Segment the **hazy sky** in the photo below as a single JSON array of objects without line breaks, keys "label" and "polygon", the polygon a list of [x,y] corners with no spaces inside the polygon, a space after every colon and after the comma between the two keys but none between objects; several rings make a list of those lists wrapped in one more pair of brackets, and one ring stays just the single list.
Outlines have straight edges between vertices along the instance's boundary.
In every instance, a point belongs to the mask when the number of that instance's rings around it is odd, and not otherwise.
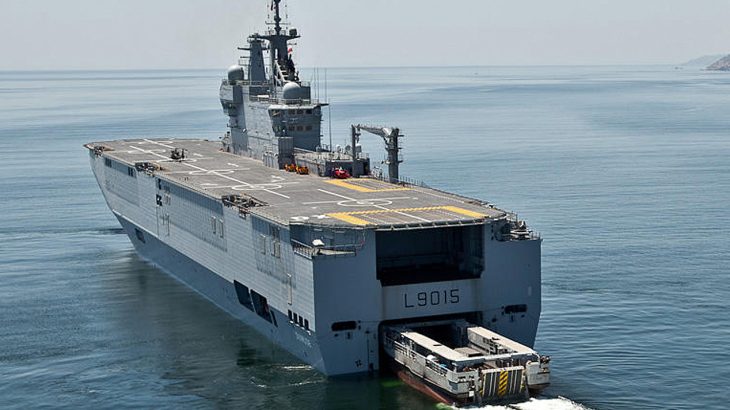
[{"label": "hazy sky", "polygon": [[[366,0],[289,0],[288,12],[292,21],[304,36],[296,47],[298,60],[305,66],[501,65],[678,63],[706,54],[730,53],[730,0]],[[231,64],[239,53],[234,48],[244,44],[244,36],[254,29],[263,30],[268,0],[0,0],[0,70],[31,69],[222,68]]]}]

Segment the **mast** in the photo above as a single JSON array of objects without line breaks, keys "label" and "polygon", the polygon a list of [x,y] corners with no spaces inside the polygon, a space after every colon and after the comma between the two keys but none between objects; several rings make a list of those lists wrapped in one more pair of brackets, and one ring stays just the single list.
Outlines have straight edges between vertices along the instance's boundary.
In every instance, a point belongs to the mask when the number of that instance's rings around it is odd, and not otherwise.
[{"label": "mast", "polygon": [[266,35],[261,35],[255,34],[254,37],[260,39],[268,41],[268,48],[270,56],[269,61],[271,76],[272,95],[276,93],[276,87],[277,83],[276,78],[279,67],[287,74],[283,81],[299,81],[296,74],[294,64],[289,57],[288,52],[288,42],[299,37],[296,29],[292,28],[285,30],[282,26],[282,19],[280,9],[281,0],[271,0],[271,8],[274,12],[273,30],[270,29]]},{"label": "mast", "polygon": [[280,4],[281,0],[273,0],[274,4],[275,12],[274,23],[275,21],[275,31],[277,36],[280,35],[281,30],[280,21],[281,23],[280,10]]}]

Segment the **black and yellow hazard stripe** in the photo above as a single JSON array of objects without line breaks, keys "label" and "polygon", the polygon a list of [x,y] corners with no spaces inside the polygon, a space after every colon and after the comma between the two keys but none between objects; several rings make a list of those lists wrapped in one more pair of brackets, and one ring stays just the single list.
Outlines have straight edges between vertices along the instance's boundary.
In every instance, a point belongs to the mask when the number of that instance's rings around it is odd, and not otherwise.
[{"label": "black and yellow hazard stripe", "polygon": [[509,371],[502,371],[499,376],[498,391],[498,395],[499,397],[503,397],[507,392],[509,376]]}]

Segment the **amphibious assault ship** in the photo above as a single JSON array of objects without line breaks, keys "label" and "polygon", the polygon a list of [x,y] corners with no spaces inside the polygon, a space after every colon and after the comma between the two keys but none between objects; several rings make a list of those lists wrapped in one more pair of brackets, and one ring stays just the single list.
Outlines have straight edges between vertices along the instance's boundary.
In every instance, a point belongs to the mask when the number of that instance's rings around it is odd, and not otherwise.
[{"label": "amphibious assault ship", "polygon": [[[249,35],[244,49],[248,54],[228,70],[220,88],[220,100],[228,121],[228,132],[219,140],[163,139],[136,139],[87,143],[92,168],[107,203],[140,254],[327,376],[374,371],[390,364],[444,401],[474,402],[526,394],[527,389],[539,389],[547,385],[547,361],[528,348],[534,344],[541,307],[541,239],[513,215],[483,201],[433,189],[399,176],[402,132],[396,127],[355,124],[347,131],[348,144],[343,148],[323,144],[321,127],[324,102],[313,97],[313,86],[301,80],[290,50],[291,42],[300,37],[296,29],[282,23],[279,0],[272,0],[273,20],[266,32]],[[387,171],[377,173],[359,142],[364,133],[374,134],[385,141]]]}]

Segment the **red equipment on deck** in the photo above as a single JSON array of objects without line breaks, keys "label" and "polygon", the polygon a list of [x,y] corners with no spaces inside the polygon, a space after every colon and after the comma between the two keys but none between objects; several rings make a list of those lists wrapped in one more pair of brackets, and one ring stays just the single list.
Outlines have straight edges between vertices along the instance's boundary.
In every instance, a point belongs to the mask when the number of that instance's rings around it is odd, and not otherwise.
[{"label": "red equipment on deck", "polygon": [[333,170],[333,177],[337,179],[347,179],[351,177],[350,173],[347,170],[340,168]]}]

